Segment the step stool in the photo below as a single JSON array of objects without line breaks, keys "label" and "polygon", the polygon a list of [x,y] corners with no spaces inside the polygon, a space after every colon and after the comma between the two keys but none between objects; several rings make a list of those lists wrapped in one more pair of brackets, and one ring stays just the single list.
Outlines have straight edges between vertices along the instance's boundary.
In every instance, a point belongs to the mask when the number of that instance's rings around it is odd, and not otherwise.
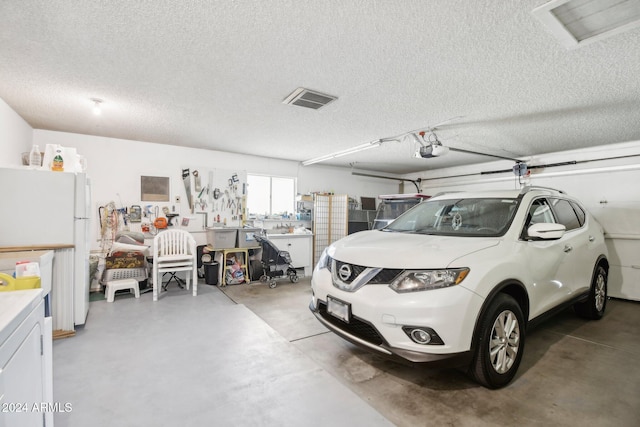
[{"label": "step stool", "polygon": [[119,280],[112,280],[106,282],[106,290],[107,302],[114,302],[115,291],[120,290],[128,289],[133,290],[136,299],[140,297],[139,284],[138,280],[132,279],[121,279]]}]

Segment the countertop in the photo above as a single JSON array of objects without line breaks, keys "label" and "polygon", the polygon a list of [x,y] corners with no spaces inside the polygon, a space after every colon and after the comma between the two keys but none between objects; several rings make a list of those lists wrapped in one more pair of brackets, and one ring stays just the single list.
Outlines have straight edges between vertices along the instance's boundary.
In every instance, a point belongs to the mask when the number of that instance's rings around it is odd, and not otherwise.
[{"label": "countertop", "polygon": [[0,343],[3,343],[13,332],[16,328],[26,317],[42,300],[42,289],[31,289],[16,291],[0,292]]},{"label": "countertop", "polygon": [[0,253],[9,252],[29,251],[42,250],[48,250],[65,249],[74,248],[74,245],[66,244],[54,244],[50,245],[42,245],[22,246],[18,246],[0,247]]},{"label": "countertop", "polygon": [[276,238],[280,237],[284,238],[299,237],[313,237],[313,234],[309,234],[291,233],[276,233],[270,234],[272,233],[267,233],[267,237],[270,238]]}]

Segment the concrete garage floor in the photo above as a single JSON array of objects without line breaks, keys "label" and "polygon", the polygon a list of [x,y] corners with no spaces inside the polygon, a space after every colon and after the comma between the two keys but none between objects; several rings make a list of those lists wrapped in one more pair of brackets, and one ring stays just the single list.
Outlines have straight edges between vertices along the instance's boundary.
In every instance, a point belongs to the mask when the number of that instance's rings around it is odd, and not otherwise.
[{"label": "concrete garage floor", "polygon": [[404,365],[389,361],[361,350],[325,329],[306,308],[312,295],[308,277],[295,284],[280,280],[276,289],[270,289],[264,285],[228,286],[222,290],[238,304],[244,304],[296,347],[330,373],[397,426],[640,426],[640,303],[610,299],[604,318],[599,321],[585,321],[568,310],[552,318],[530,333],[522,363],[514,381],[502,390],[489,390],[480,386],[458,370],[439,370]]},{"label": "concrete garage floor", "polygon": [[635,426],[640,424],[640,366],[640,303],[610,299],[606,315],[600,322],[586,322],[567,310],[530,333],[523,361],[516,379],[507,388],[492,391],[479,386],[457,370],[439,370],[396,364],[365,352],[327,331],[309,312],[310,287],[308,277],[294,285],[283,279],[274,290],[260,283],[219,288],[200,284],[198,297],[173,287],[155,304],[148,292],[139,299],[118,295],[115,302],[93,301],[86,326],[78,329],[76,337],[54,341],[54,401],[72,404],[73,411],[55,414],[55,426],[241,426],[312,426],[316,425],[351,426],[395,425],[400,426],[575,426]]}]

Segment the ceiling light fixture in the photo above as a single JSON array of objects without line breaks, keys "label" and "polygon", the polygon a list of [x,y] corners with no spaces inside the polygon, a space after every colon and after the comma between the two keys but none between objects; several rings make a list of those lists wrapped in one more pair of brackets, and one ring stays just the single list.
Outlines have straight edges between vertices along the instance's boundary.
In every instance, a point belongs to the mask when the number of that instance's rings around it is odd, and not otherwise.
[{"label": "ceiling light fixture", "polygon": [[94,105],[92,110],[94,115],[101,115],[101,105],[103,102],[103,100],[98,98],[91,98],[91,100],[94,104]]},{"label": "ceiling light fixture", "polygon": [[339,151],[329,154],[310,159],[302,162],[303,166],[306,166],[340,157],[351,154],[366,150],[380,146],[384,140],[380,139],[380,140],[373,141],[363,144],[344,150]]}]

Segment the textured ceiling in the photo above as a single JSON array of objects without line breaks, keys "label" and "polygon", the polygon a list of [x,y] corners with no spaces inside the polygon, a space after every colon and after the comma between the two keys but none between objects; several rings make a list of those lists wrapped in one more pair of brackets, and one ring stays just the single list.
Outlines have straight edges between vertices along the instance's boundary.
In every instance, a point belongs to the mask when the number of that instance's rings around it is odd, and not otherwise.
[{"label": "textured ceiling", "polygon": [[[416,0],[133,1],[126,0],[96,1],[4,0],[0,2],[0,97],[34,128],[195,147],[301,161],[415,129],[429,127],[455,117],[438,128],[436,133],[445,146],[518,158],[550,152],[640,139],[640,28],[573,50],[565,50],[530,13],[545,0],[506,1]],[[414,142],[388,142],[378,148],[347,156],[326,163],[384,172],[403,173],[489,161],[488,157],[453,152],[436,159],[413,159]],[[338,96],[338,100],[319,111],[282,104],[282,99],[299,86]],[[90,98],[104,99],[102,116],[92,116]]]}]

